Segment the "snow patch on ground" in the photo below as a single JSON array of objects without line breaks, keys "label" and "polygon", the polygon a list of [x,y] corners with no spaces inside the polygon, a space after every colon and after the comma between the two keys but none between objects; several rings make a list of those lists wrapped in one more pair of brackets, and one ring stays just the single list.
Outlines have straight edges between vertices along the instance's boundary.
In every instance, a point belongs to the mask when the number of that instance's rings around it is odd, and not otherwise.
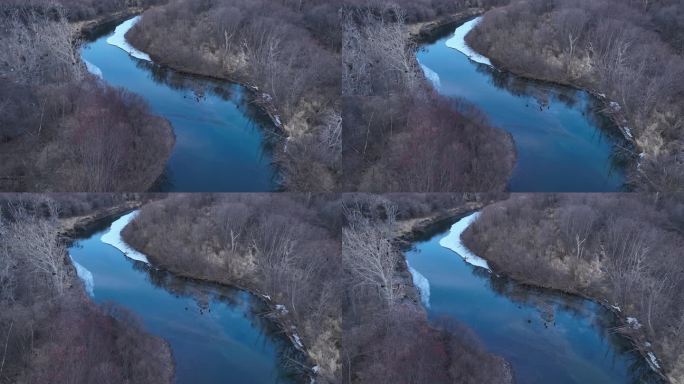
[{"label": "snow patch on ground", "polygon": [[455,49],[469,57],[472,61],[490,66],[493,66],[488,58],[476,52],[469,47],[465,41],[465,37],[469,31],[477,25],[481,21],[482,17],[478,17],[463,24],[456,29],[453,36],[448,40],[446,42],[447,47]]},{"label": "snow patch on ground", "polygon": [[472,253],[461,241],[461,235],[479,216],[479,211],[463,218],[454,224],[452,226],[448,235],[443,238],[439,241],[440,245],[453,251],[459,255],[468,263],[475,266],[491,270],[486,260]]},{"label": "snow patch on ground", "polygon": [[107,43],[114,46],[118,47],[125,51],[130,55],[138,59],[151,62],[151,58],[145,53],[138,50],[132,46],[127,42],[125,38],[125,34],[140,20],[140,16],[136,16],[124,22],[116,27],[113,35],[107,38]]},{"label": "snow patch on ground", "polygon": [[636,318],[632,317],[627,317],[626,320],[629,325],[634,329],[638,329],[642,326]]},{"label": "snow patch on ground", "polygon": [[293,338],[296,345],[299,349],[303,349],[303,345],[300,338],[297,334],[293,334]]},{"label": "snow patch on ground", "polygon": [[435,88],[440,88],[441,84],[440,78],[438,74],[428,67],[424,65],[421,63],[419,63],[425,76],[432,84]]},{"label": "snow patch on ground", "polygon": [[101,79],[103,79],[103,74],[100,68],[95,65],[84,59],[83,61],[84,61],[87,71],[97,77]]},{"label": "snow patch on ground", "polygon": [[280,314],[285,315],[289,312],[288,311],[285,306],[280,304],[276,304],[275,306],[276,312],[277,310]]},{"label": "snow patch on ground", "polygon": [[87,269],[78,263],[69,255],[73,264],[75,267],[78,277],[83,281],[85,288],[86,292],[92,297],[94,297],[94,281],[93,274]]},{"label": "snow patch on ground", "polygon": [[649,364],[653,370],[657,371],[661,368],[656,357],[653,352],[648,352],[647,354],[649,359],[649,361],[648,359]]},{"label": "snow patch on ground", "polygon": [[430,287],[428,279],[415,269],[409,265],[408,260],[406,262],[409,270],[412,276],[413,283],[417,288],[421,298],[421,301],[426,308],[430,308]]},{"label": "snow patch on ground", "polygon": [[138,212],[135,211],[123,216],[111,224],[110,230],[101,237],[101,241],[104,243],[109,244],[120,250],[126,257],[149,264],[149,262],[145,255],[133,249],[125,243],[121,236],[121,232],[128,223],[134,219]]}]

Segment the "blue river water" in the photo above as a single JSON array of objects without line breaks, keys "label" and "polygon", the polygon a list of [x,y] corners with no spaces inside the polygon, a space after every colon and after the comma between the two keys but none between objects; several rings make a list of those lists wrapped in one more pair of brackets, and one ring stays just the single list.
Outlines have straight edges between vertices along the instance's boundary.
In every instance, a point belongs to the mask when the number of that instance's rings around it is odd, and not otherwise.
[{"label": "blue river water", "polygon": [[522,78],[473,61],[460,52],[445,45],[454,33],[452,28],[445,35],[424,44],[417,54],[418,61],[433,72],[432,79],[440,81],[435,88],[443,95],[462,99],[476,106],[484,112],[493,125],[512,134],[517,154],[517,162],[508,185],[509,191],[530,192],[595,192],[624,190],[624,166],[615,151],[616,145],[621,145],[619,134],[606,117],[600,113],[598,104],[594,97],[586,92],[567,87]]},{"label": "blue river water", "polygon": [[617,324],[613,314],[595,302],[575,296],[520,284],[506,277],[493,275],[487,269],[467,264],[459,254],[440,245],[439,241],[446,236],[454,220],[426,235],[414,243],[412,249],[405,252],[409,265],[426,278],[430,287],[428,314],[431,321],[437,322],[444,317],[460,322],[473,330],[488,351],[504,357],[512,364],[516,384],[613,384],[661,383],[643,358],[633,351],[627,340],[614,332],[613,327]]},{"label": "blue river water", "polygon": [[170,273],[155,269],[146,263],[128,258],[118,249],[101,241],[102,235],[107,232],[106,228],[91,232],[74,243],[68,251],[74,262],[90,273],[93,298],[97,303],[114,303],[127,309],[139,318],[147,331],[164,339],[170,344],[175,362],[177,383],[227,383],[288,384],[296,382],[292,374],[284,369],[280,358],[292,348],[287,339],[278,334],[273,325],[257,314],[267,311],[261,302],[251,294],[240,290],[178,277]]},{"label": "blue river water", "polygon": [[107,38],[113,34],[113,28],[84,45],[81,52],[83,59],[99,69],[105,82],[112,86],[121,87],[144,98],[150,106],[153,113],[170,120],[176,136],[176,143],[165,171],[153,190],[169,192],[249,192],[278,190],[277,173],[273,166],[270,146],[265,133],[267,128],[271,128],[271,123],[266,116],[250,103],[247,89],[237,84],[200,78],[180,73],[143,60],[136,59],[123,50],[106,42]]}]

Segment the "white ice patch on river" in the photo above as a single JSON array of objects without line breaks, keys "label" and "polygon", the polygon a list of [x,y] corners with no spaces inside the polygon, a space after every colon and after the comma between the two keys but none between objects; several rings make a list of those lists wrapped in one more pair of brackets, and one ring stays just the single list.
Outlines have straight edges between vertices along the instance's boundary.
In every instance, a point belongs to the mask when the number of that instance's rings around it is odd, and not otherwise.
[{"label": "white ice patch on river", "polygon": [[70,256],[72,262],[75,267],[78,277],[83,281],[85,288],[86,292],[92,297],[94,297],[94,281],[93,274],[87,269],[78,263]]},{"label": "white ice patch on river", "polygon": [[109,244],[120,250],[126,257],[149,264],[149,262],[145,255],[133,249],[125,243],[121,236],[121,232],[128,223],[134,219],[138,212],[134,211],[120,218],[112,223],[108,232],[101,237],[101,241],[104,243]]},{"label": "white ice patch on river", "polygon": [[138,50],[132,46],[127,42],[125,38],[125,34],[140,20],[140,16],[137,16],[124,22],[115,28],[114,34],[106,39],[107,43],[114,46],[118,47],[125,51],[130,55],[138,59],[148,61],[152,61],[150,57],[145,53]]},{"label": "white ice patch on river", "polygon": [[490,60],[486,57],[476,52],[468,46],[465,40],[467,33],[479,23],[482,17],[478,17],[463,24],[456,29],[452,37],[446,41],[446,45],[450,48],[455,49],[464,54],[473,61],[487,65],[492,66]]},{"label": "white ice patch on river", "polygon": [[463,218],[454,224],[452,226],[448,235],[443,238],[439,241],[440,245],[455,252],[463,258],[469,264],[491,270],[486,260],[472,253],[462,242],[461,235],[479,216],[479,211]]},{"label": "white ice patch on river", "polygon": [[426,78],[432,83],[435,88],[440,88],[441,83],[439,75],[431,69],[421,63],[419,63],[421,67]]},{"label": "white ice patch on river", "polygon": [[103,74],[100,68],[95,65],[84,59],[83,61],[84,61],[86,68],[88,72],[101,79],[103,79]]},{"label": "white ice patch on river", "polygon": [[409,270],[412,276],[413,283],[417,288],[420,295],[421,301],[426,308],[430,308],[430,287],[428,279],[415,269],[409,265],[408,260],[406,262]]}]

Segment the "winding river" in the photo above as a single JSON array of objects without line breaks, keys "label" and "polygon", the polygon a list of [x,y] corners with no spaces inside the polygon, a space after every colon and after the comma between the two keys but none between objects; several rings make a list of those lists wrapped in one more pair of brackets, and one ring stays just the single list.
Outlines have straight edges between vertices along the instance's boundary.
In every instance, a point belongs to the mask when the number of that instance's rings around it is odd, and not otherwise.
[{"label": "winding river", "polygon": [[124,254],[118,247],[126,249],[116,242],[120,232],[131,217],[129,213],[111,224],[111,220],[77,240],[68,251],[86,288],[97,303],[112,302],[129,310],[141,320],[146,330],[163,338],[170,344],[175,362],[177,383],[226,383],[287,384],[296,382],[291,374],[282,367],[280,356],[292,351],[289,342],[273,328],[272,324],[256,314],[266,311],[259,299],[244,291],[178,277],[150,266],[143,255],[128,251]]},{"label": "winding river", "polygon": [[595,302],[555,291],[540,289],[520,284],[508,278],[489,273],[487,262],[468,251],[460,242],[460,234],[476,216],[467,216],[462,219],[443,223],[415,242],[412,248],[405,253],[431,321],[436,321],[445,316],[461,322],[473,330],[488,350],[507,359],[512,365],[516,382],[527,384],[612,384],[661,383],[642,356],[632,351],[632,345],[613,331],[616,321],[614,315]]},{"label": "winding river", "polygon": [[245,192],[272,191],[278,188],[275,171],[272,162],[271,149],[265,134],[265,128],[271,128],[272,124],[266,116],[250,103],[250,95],[247,89],[237,84],[206,79],[180,73],[153,63],[143,54],[132,55],[120,47],[108,43],[125,33],[134,24],[135,18],[121,24],[115,30],[111,28],[84,45],[80,53],[90,72],[99,76],[110,85],[123,88],[144,98],[151,107],[152,112],[170,120],[176,136],[176,143],[163,175],[153,190],[169,192]]},{"label": "winding river", "polygon": [[594,192],[622,190],[625,182],[624,171],[615,149],[622,141],[618,132],[601,112],[598,101],[589,93],[572,88],[527,79],[498,70],[487,64],[488,60],[478,55],[473,55],[472,59],[460,51],[470,54],[464,47],[463,38],[479,19],[473,19],[454,30],[447,30],[445,34],[424,44],[416,55],[427,77],[441,94],[450,97],[461,98],[475,105],[486,114],[492,124],[510,133],[515,143],[517,162],[508,185],[509,191],[542,192]]}]

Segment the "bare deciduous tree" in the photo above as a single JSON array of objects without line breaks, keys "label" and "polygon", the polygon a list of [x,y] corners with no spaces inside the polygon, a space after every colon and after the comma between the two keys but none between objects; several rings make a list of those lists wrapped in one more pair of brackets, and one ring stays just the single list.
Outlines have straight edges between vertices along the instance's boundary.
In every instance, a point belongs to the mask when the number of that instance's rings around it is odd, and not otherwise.
[{"label": "bare deciduous tree", "polygon": [[395,294],[395,282],[394,275],[400,258],[397,251],[392,244],[397,210],[397,206],[385,202],[385,218],[374,218],[365,217],[359,206],[346,207],[345,214],[348,223],[343,230],[343,260],[353,279],[352,287],[371,287],[377,291],[384,301],[386,306],[391,309],[394,304]]},{"label": "bare deciduous tree", "polygon": [[37,217],[31,214],[22,206],[14,206],[11,213],[14,220],[10,225],[8,237],[12,245],[11,252],[16,256],[20,257],[33,267],[33,272],[37,278],[46,280],[54,290],[54,294],[58,296],[63,294],[68,284],[68,271],[65,258],[66,252],[64,245],[57,237],[57,207],[49,200],[46,205],[50,216],[46,219]]}]

